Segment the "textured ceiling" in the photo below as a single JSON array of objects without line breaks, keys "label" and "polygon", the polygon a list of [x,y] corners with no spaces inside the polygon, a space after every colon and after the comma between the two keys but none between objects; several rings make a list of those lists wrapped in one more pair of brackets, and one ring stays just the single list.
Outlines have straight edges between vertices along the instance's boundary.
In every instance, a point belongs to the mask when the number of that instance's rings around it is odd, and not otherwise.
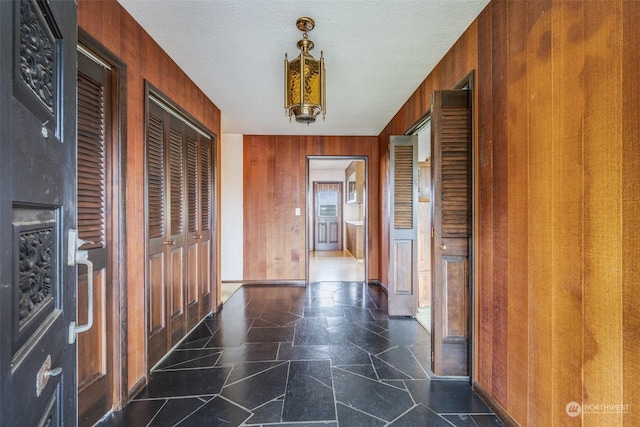
[{"label": "textured ceiling", "polygon": [[[159,0],[118,0],[123,6],[222,111],[222,133],[247,134],[304,135],[378,135],[427,75],[485,6],[488,0]],[[291,60],[299,54],[296,44],[303,34],[296,28],[297,17],[311,16],[317,26],[308,35],[316,46],[310,53],[318,59],[321,49],[324,53],[327,75],[327,113],[325,122],[320,118],[311,125],[299,124],[285,116],[283,104],[283,68],[285,51]]]}]

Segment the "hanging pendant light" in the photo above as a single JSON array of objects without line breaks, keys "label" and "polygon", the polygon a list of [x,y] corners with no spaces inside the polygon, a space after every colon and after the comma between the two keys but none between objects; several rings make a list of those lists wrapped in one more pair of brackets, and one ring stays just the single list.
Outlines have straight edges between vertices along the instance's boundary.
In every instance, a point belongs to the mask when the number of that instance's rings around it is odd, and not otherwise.
[{"label": "hanging pendant light", "polygon": [[324,60],[322,50],[319,60],[314,59],[309,52],[315,45],[308,38],[307,32],[312,30],[315,24],[312,18],[302,17],[297,20],[297,28],[303,32],[303,37],[297,45],[301,52],[297,58],[289,62],[285,53],[285,87],[284,94],[285,112],[289,117],[294,116],[297,122],[309,124],[316,121],[316,117],[321,111],[324,119],[326,111],[325,86],[325,73]]}]

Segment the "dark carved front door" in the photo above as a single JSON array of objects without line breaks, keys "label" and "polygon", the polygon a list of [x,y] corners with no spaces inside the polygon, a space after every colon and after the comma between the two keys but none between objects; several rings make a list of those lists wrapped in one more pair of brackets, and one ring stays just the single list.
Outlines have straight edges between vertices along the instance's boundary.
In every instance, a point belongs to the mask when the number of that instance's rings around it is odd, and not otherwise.
[{"label": "dark carved front door", "polygon": [[0,1],[0,342],[0,426],[76,426],[76,345],[69,335],[70,325],[75,321],[76,269],[68,259],[67,243],[70,229],[76,228],[76,75],[75,71],[77,38],[75,1],[49,2],[35,0]]}]

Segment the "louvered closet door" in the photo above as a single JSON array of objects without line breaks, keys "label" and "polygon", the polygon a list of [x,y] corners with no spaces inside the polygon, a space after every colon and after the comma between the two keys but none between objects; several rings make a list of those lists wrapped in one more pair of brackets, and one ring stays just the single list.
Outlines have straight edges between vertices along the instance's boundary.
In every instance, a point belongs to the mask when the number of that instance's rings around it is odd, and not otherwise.
[{"label": "louvered closet door", "polygon": [[198,208],[200,200],[199,189],[200,184],[198,177],[200,168],[198,156],[199,152],[198,132],[188,127],[186,133],[186,164],[187,204],[188,213],[187,216],[186,269],[186,281],[187,325],[189,330],[199,321],[199,302],[200,298],[199,289],[200,272],[199,269],[200,248],[199,219],[200,213]]},{"label": "louvered closet door", "polygon": [[199,254],[199,272],[198,289],[200,296],[200,319],[211,311],[212,295],[212,284],[214,280],[212,276],[212,268],[214,256],[213,235],[212,231],[213,223],[212,207],[214,194],[213,188],[213,166],[214,140],[199,134],[198,155],[198,163],[200,167],[198,176],[199,188],[198,186],[199,202],[198,206],[199,216],[199,233],[198,231],[200,245]]},{"label": "louvered closet door", "polygon": [[390,231],[388,293],[388,310],[390,316],[414,316],[417,312],[417,302],[418,298],[417,285],[417,136],[391,136],[389,145],[390,157]]},{"label": "louvered closet door", "polygon": [[432,343],[433,353],[432,368],[435,375],[456,376],[468,376],[469,328],[469,252],[471,233],[471,122],[468,91],[459,90],[435,91],[432,98],[432,152],[433,216],[432,220],[433,232],[433,309],[432,313],[433,325]]},{"label": "louvered closet door", "polygon": [[187,195],[187,211],[186,278],[187,325],[189,329],[193,328],[202,317],[209,311],[211,254],[210,229],[210,203],[211,197],[210,166],[211,140],[203,136],[191,127],[187,126],[186,133],[186,173]]},{"label": "louvered closet door", "polygon": [[148,327],[147,336],[147,354],[149,367],[153,366],[165,353],[168,347],[167,310],[167,244],[170,244],[167,203],[169,198],[166,191],[167,176],[166,165],[165,140],[168,129],[166,112],[156,104],[150,101],[147,122],[146,150],[147,230],[148,241],[147,248],[147,323]]},{"label": "louvered closet door", "polygon": [[184,262],[186,241],[185,234],[186,211],[185,206],[186,202],[185,179],[185,127],[184,122],[174,116],[170,116],[169,123],[168,158],[167,169],[169,173],[168,178],[169,185],[168,189],[169,197],[169,231],[170,238],[166,245],[169,251],[168,255],[169,259],[167,271],[169,294],[170,338],[170,347],[174,345],[184,336],[186,331]]},{"label": "louvered closet door", "polygon": [[148,310],[148,361],[150,368],[206,314],[210,312],[212,251],[211,216],[212,188],[212,140],[196,130],[183,119],[150,100],[147,127],[147,201],[148,227],[148,281],[147,286]]},{"label": "louvered closet door", "polygon": [[[77,89],[78,107],[77,176],[78,229],[80,238],[91,242],[81,247],[87,251],[94,266],[93,279],[93,294],[94,324],[91,329],[78,335],[78,421],[80,426],[92,425],[111,408],[110,383],[108,376],[108,369],[111,365],[111,352],[107,349],[110,313],[106,311],[106,296],[111,293],[112,285],[111,273],[107,268],[107,256],[110,249],[106,238],[107,228],[107,162],[106,143],[107,127],[110,122],[110,71],[79,52],[78,57],[78,85]],[[86,323],[87,309],[87,269],[81,266],[78,277],[78,319],[80,324]]]}]

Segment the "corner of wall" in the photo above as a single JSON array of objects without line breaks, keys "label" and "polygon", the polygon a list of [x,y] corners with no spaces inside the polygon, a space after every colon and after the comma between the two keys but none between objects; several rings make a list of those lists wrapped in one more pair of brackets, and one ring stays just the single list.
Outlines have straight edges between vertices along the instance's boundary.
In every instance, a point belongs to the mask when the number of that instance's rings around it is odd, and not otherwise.
[{"label": "corner of wall", "polygon": [[243,280],[243,167],[243,134],[221,134],[221,225],[221,281],[232,281]]}]

